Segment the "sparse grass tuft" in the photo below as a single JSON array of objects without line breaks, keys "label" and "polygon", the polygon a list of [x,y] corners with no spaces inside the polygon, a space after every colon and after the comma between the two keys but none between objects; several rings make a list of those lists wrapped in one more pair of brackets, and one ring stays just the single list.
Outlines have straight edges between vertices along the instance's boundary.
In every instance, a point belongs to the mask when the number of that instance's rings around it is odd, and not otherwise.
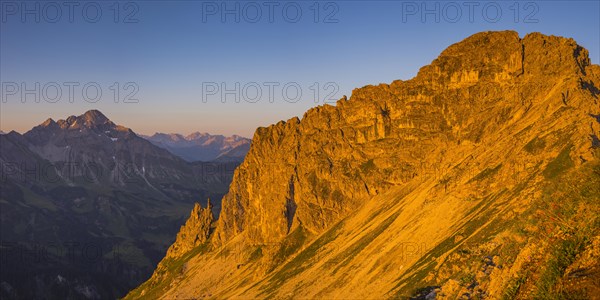
[{"label": "sparse grass tuft", "polygon": [[465,275],[461,277],[460,276],[459,283],[460,285],[465,286],[471,284],[475,279],[475,275],[471,273]]},{"label": "sparse grass tuft", "polygon": [[468,181],[467,183],[475,182],[476,181],[480,181],[488,178],[496,174],[500,169],[502,165],[503,164],[500,164],[493,168],[487,168],[485,169],[481,172]]},{"label": "sparse grass tuft", "polygon": [[502,297],[503,300],[510,300],[515,299],[521,287],[525,282],[526,278],[524,276],[520,276],[515,278],[514,278],[509,282],[504,291],[504,293]]},{"label": "sparse grass tuft", "polygon": [[208,242],[198,246],[179,258],[172,258],[164,259],[159,264],[159,265],[150,279],[132,291],[127,295],[126,299],[138,298],[149,299],[158,299],[160,295],[164,293],[174,280],[182,274],[187,267],[187,263],[190,259],[207,251],[209,247]]},{"label": "sparse grass tuft", "polygon": [[563,173],[574,166],[574,165],[570,157],[570,153],[571,151],[572,145],[570,145],[565,147],[553,161],[549,163],[546,168],[543,172],[543,175],[548,179],[552,179]]},{"label": "sparse grass tuft", "polygon": [[524,146],[524,150],[532,154],[535,154],[539,153],[545,148],[546,144],[545,140],[536,137],[533,139]]},{"label": "sparse grass tuft", "polygon": [[560,285],[562,284],[561,279],[563,276],[566,269],[574,262],[576,257],[585,247],[588,241],[586,236],[574,236],[574,237],[561,241],[559,244],[552,247],[551,256],[538,282],[536,298],[543,299],[569,299],[569,296],[562,292]]}]

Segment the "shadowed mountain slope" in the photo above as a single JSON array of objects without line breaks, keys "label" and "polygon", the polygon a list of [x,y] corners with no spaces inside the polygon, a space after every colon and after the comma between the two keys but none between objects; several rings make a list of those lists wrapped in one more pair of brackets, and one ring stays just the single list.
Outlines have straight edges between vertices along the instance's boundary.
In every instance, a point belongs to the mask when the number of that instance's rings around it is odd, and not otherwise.
[{"label": "shadowed mountain slope", "polygon": [[[97,110],[91,110],[82,115],[56,121],[49,119],[22,135],[14,131],[0,136],[0,208],[2,265],[0,290],[3,299],[68,298],[106,299],[120,297],[150,275],[154,266],[163,256],[196,201],[204,201],[209,197],[220,200],[230,182],[235,165],[226,165],[222,163],[189,163],[165,150],[136,135],[131,129],[115,124]],[[220,204],[214,213],[219,214]]]}]

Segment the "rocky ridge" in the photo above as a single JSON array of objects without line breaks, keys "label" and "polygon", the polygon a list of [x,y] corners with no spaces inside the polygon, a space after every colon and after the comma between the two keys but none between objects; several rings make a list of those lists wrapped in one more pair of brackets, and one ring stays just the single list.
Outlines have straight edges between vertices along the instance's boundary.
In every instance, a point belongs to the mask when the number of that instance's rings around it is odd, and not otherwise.
[{"label": "rocky ridge", "polygon": [[[481,145],[484,139],[519,119],[539,101],[532,92],[548,95],[551,90],[575,88],[584,84],[579,77],[586,75],[586,67],[591,66],[587,51],[572,40],[532,33],[521,40],[516,32],[477,34],[445,50],[432,64],[421,69],[415,79],[354,89],[351,100],[341,99],[335,107],[326,105],[312,109],[305,113],[301,122],[297,117],[266,128],[259,128],[253,138],[253,145],[246,159],[236,172],[229,192],[223,199],[223,214],[219,221],[215,241],[222,244],[244,230],[253,242],[279,241],[300,224],[312,233],[320,233],[369,198],[385,191],[392,186],[404,184],[425,169],[432,170],[444,151],[466,144]],[[589,158],[588,144],[576,149],[577,153]],[[556,101],[547,105],[565,105],[562,100],[565,95],[554,95]],[[592,124],[593,128],[583,134],[583,138],[596,134],[598,124]],[[556,78],[549,82],[545,80],[550,77]],[[586,106],[594,103],[581,103]]]},{"label": "rocky ridge", "polygon": [[[245,160],[236,170],[229,191],[222,200],[222,213],[209,240],[191,251],[178,262],[187,265],[175,276],[155,276],[127,296],[131,298],[152,294],[157,297],[202,297],[345,298],[349,297],[382,298],[435,295],[452,298],[476,293],[499,298],[505,290],[528,286],[524,291],[552,292],[557,282],[546,281],[550,290],[523,275],[531,272],[545,279],[545,268],[529,269],[522,259],[551,248],[541,237],[540,227],[561,225],[539,218],[537,207],[548,205],[548,199],[565,199],[548,187],[568,181],[587,196],[576,199],[586,204],[586,213],[571,216],[570,222],[580,222],[581,232],[597,219],[598,208],[593,199],[598,198],[579,178],[587,177],[590,183],[599,182],[592,171],[599,157],[600,111],[600,66],[591,64],[587,51],[571,39],[533,33],[521,38],[513,31],[479,33],[449,47],[412,79],[354,89],[349,99],[344,97],[334,106],[325,105],[308,110],[301,119],[296,118],[257,130]],[[551,258],[535,256],[540,266],[551,262]],[[580,233],[552,238],[569,241]],[[487,257],[482,271],[478,272],[480,259]],[[474,273],[461,272],[460,266]],[[569,180],[558,180],[570,174]],[[504,268],[495,268],[503,262]]]},{"label": "rocky ridge", "polygon": [[182,225],[177,235],[175,242],[169,248],[165,257],[168,258],[178,258],[192,249],[206,242],[209,236],[214,218],[212,210],[212,205],[209,198],[208,200],[206,208],[202,208],[199,203],[196,203],[188,219],[184,225]]}]

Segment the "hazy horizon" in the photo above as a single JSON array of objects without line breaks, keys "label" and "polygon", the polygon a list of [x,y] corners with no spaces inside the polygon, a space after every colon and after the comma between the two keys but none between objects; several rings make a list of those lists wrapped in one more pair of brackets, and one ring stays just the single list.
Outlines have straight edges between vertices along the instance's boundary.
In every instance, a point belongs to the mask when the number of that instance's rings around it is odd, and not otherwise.
[{"label": "hazy horizon", "polygon": [[51,119],[55,121],[61,120],[65,120],[71,116],[79,116],[90,110],[98,110],[106,116],[110,120],[116,124],[126,127],[134,131],[136,134],[146,136],[151,136],[155,134],[177,134],[181,135],[185,137],[197,133],[206,133],[214,136],[221,135],[226,137],[230,137],[235,135],[251,139],[253,135],[247,136],[243,135],[234,133],[230,134],[225,134],[217,132],[209,132],[201,130],[193,130],[182,132],[169,132],[159,131],[145,132],[141,132],[122,123],[117,122],[112,118],[101,110],[93,108],[88,109],[88,110],[77,113],[70,114],[65,116],[47,117],[34,124],[29,128],[23,130],[7,129],[9,130],[0,129],[1,132],[8,133],[14,131],[23,134],[46,121],[47,119]]}]

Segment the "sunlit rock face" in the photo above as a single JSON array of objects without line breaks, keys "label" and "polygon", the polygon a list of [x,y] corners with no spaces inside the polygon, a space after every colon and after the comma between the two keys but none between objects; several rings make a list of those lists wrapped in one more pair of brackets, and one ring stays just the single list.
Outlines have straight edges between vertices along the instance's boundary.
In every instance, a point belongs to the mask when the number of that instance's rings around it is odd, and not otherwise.
[{"label": "sunlit rock face", "polygon": [[[419,297],[457,298],[465,294],[502,298],[506,291],[527,298],[553,298],[554,281],[536,281],[527,278],[547,278],[548,265],[561,253],[557,245],[583,235],[580,250],[594,257],[597,235],[600,171],[598,164],[600,141],[600,66],[591,64],[587,51],[571,39],[533,33],[522,38],[514,31],[478,33],[446,49],[412,79],[354,89],[350,98],[344,97],[334,106],[325,105],[308,110],[303,116],[256,130],[248,155],[236,171],[228,193],[223,197],[221,215],[207,241],[188,252],[181,260],[163,259],[161,272],[128,295],[132,298],[148,295],[167,298],[201,296],[223,298],[352,298],[369,299]],[[561,223],[547,215],[565,202],[580,208]],[[565,285],[564,290],[573,289],[578,285]],[[587,265],[592,271],[598,263]]]},{"label": "sunlit rock face", "polygon": [[[392,186],[400,185],[425,172],[439,168],[438,162],[444,159],[444,153],[460,149],[461,144],[470,144],[485,147],[496,139],[496,134],[521,119],[532,106],[545,100],[540,95],[553,96],[550,106],[558,107],[564,105],[561,94],[553,95],[552,90],[579,90],[579,76],[585,76],[585,68],[590,65],[586,50],[577,45],[574,40],[533,33],[521,39],[515,31],[479,33],[451,46],[429,65],[422,68],[415,79],[354,89],[351,99],[338,101],[336,106],[324,106],[311,109],[300,120],[296,118],[257,130],[248,156],[236,173],[229,192],[223,200],[223,210],[215,241],[226,241],[244,230],[253,242],[271,242],[281,240],[296,226],[301,226],[314,233],[320,233],[368,199],[385,191]],[[581,99],[583,107],[593,106],[593,101]],[[534,119],[543,116],[525,116]],[[582,117],[581,122],[589,121]]]}]

